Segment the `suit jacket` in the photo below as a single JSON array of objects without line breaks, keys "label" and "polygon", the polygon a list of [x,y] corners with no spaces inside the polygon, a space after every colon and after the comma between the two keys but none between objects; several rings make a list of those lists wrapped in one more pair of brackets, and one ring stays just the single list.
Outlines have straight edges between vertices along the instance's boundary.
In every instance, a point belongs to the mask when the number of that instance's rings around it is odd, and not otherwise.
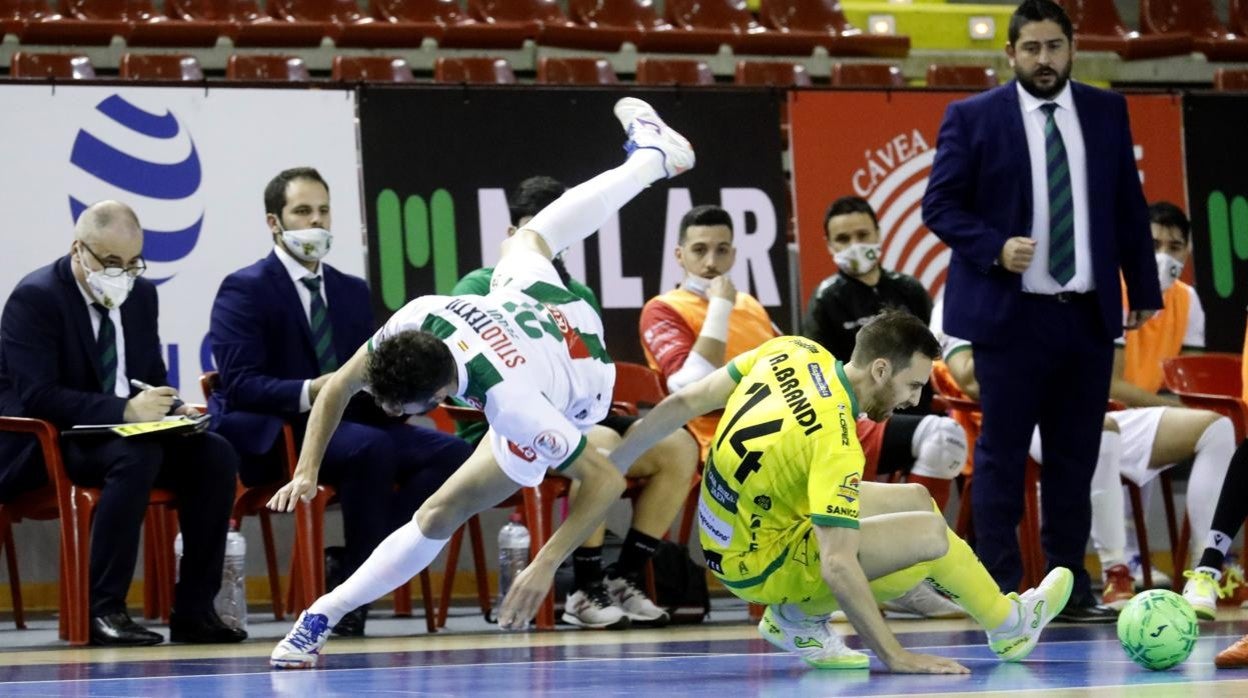
[{"label": "suit jacket", "polygon": [[[1033,203],[1029,155],[1016,86],[1013,82],[949,105],[937,139],[937,151],[922,206],[924,224],[953,249],[945,288],[949,300],[944,305],[944,328],[947,333],[980,343],[1009,338],[1027,321],[1019,314],[1022,278],[995,263],[1008,237],[1030,235]],[[1107,339],[1122,335],[1122,307],[1119,269],[1126,283],[1131,310],[1158,309],[1161,303],[1147,208],[1137,172],[1125,98],[1115,93],[1071,81],[1071,89],[1086,149],[1088,215],[1093,277]]]},{"label": "suit jacket", "polygon": [[[255,455],[267,453],[272,447],[285,419],[301,434],[308,414],[299,414],[299,399],[304,381],[321,375],[309,324],[294,283],[274,251],[265,258],[226,277],[219,288],[212,309],[210,327],[212,350],[223,387],[209,400],[214,430],[229,439],[240,452]],[[322,273],[337,358],[341,366],[372,336],[375,325],[368,288],[364,280],[343,273],[322,262]],[[381,423],[391,420],[365,394],[353,399],[345,418],[356,422]]]},{"label": "suit jacket", "polygon": [[[0,414],[49,420],[62,430],[77,424],[122,422],[127,400],[101,390],[102,371],[88,307],[80,294],[68,255],[23,277],[7,300],[0,321]],[[158,335],[158,298],[155,285],[140,277],[119,311],[126,344],[126,376],[155,385],[169,384]],[[45,482],[44,465],[36,453],[33,439],[22,434],[0,434],[0,500]]]}]

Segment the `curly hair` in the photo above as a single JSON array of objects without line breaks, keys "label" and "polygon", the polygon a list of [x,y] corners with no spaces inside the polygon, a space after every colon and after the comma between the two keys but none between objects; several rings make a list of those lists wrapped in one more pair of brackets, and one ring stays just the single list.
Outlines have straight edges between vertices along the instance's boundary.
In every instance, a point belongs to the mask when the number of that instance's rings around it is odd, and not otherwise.
[{"label": "curly hair", "polygon": [[401,332],[374,345],[368,364],[366,379],[374,398],[380,403],[405,404],[427,400],[439,390],[453,381],[456,376],[454,360],[447,346],[436,336],[423,331],[409,330]]}]

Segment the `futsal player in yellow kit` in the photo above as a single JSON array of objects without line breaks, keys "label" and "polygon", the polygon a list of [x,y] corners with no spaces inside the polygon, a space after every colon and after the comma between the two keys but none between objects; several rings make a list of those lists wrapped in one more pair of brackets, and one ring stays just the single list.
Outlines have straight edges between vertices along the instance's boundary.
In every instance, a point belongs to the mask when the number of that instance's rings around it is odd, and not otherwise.
[{"label": "futsal player in yellow kit", "polygon": [[776,337],[665,399],[636,426],[610,456],[618,467],[625,467],[660,438],[699,414],[725,409],[706,462],[698,512],[701,540],[710,569],[737,597],[768,606],[758,627],[764,638],[819,668],[852,669],[868,667],[868,655],[847,648],[826,622],[832,610],[842,609],[865,643],[891,671],[911,673],[964,673],[968,670],[951,659],[907,652],[888,630],[876,602],[898,597],[924,580],[953,599],[987,630],[990,648],[1005,661],[1019,661],[1033,649],[1044,626],[1064,608],[1074,580],[1069,569],[1057,567],[1036,588],[1020,594],[1003,595],[966,543],[952,533],[922,485],[861,482],[865,459],[855,431],[855,418],[862,413],[872,420],[884,420],[894,409],[916,403],[940,346],[922,322],[907,313],[889,310],[862,327],[850,362],[842,363],[813,341],[798,337]]}]

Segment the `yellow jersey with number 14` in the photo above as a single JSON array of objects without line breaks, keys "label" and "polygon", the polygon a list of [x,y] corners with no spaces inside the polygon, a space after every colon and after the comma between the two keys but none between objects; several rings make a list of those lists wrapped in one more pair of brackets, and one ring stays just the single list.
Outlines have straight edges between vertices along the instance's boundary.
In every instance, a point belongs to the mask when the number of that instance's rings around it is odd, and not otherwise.
[{"label": "yellow jersey with number 14", "polygon": [[721,560],[725,555],[745,553],[768,569],[712,571],[731,576],[765,574],[782,563],[796,529],[810,525],[858,527],[859,484],[865,460],[856,432],[857,401],[840,362],[817,343],[804,338],[787,336],[773,339],[729,362],[728,371],[739,385],[727,402],[705,468],[699,506],[700,537],[709,560]]}]

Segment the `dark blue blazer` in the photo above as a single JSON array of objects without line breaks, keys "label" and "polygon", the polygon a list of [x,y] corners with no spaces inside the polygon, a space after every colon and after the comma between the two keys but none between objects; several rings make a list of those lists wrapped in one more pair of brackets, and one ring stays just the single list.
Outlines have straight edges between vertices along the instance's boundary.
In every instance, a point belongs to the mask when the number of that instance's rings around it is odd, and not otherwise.
[{"label": "dark blue blazer", "polygon": [[[1030,235],[1033,202],[1029,155],[1016,86],[1015,81],[949,105],[937,139],[937,152],[922,205],[924,224],[953,250],[947,278],[943,320],[945,332],[978,343],[1010,338],[1026,319],[1019,312],[1022,276],[1005,270],[995,263],[1008,237]],[[1126,282],[1131,310],[1158,309],[1162,306],[1146,203],[1137,173],[1125,99],[1116,93],[1070,82],[1086,149],[1090,244],[1093,260],[1093,278],[1108,339],[1122,334],[1122,305],[1119,269]]]},{"label": "dark blue blazer", "polygon": [[[46,419],[62,430],[78,424],[122,423],[126,400],[101,390],[101,368],[89,312],[72,274],[68,255],[23,277],[6,302],[0,321],[0,415]],[[158,297],[155,285],[140,277],[120,310],[125,341],[127,376],[155,385],[169,384],[158,335]],[[44,482],[43,459],[35,457],[33,438],[24,435],[0,434],[0,500]]]},{"label": "dark blue blazer", "polygon": [[[210,341],[223,388],[210,401],[214,430],[226,437],[242,453],[257,455],[269,452],[285,420],[291,421],[300,435],[308,414],[298,412],[300,392],[304,381],[320,375],[309,323],[293,282],[274,251],[265,258],[226,277],[216,294],[210,320]],[[340,272],[323,262],[322,271],[335,349],[341,366],[372,336],[375,326],[368,288],[362,279]],[[363,394],[353,399],[344,418],[356,422],[381,423],[390,420]]]}]

